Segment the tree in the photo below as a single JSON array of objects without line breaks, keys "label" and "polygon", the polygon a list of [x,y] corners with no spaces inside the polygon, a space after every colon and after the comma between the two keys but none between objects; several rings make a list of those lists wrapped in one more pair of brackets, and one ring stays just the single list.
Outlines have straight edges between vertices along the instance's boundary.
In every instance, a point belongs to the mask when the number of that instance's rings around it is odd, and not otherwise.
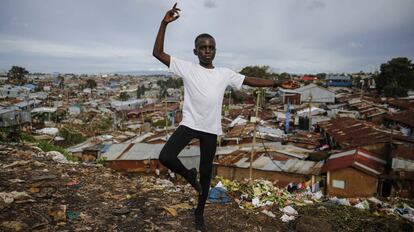
[{"label": "tree", "polygon": [[414,89],[414,66],[408,58],[404,57],[399,57],[391,60],[386,63],[381,64],[380,69],[380,73],[374,77],[376,85],[377,91],[383,94],[388,97],[400,97],[407,96],[408,89]]},{"label": "tree", "polygon": [[146,90],[147,90],[143,84],[142,86],[138,86],[137,89],[137,98],[139,98],[143,95],[144,95]]},{"label": "tree", "polygon": [[29,73],[25,68],[17,66],[12,66],[12,67],[8,72],[7,77],[8,75],[8,82],[14,84],[18,85],[22,85],[26,83],[26,80],[25,75]]},{"label": "tree", "polygon": [[129,96],[127,92],[122,92],[121,91],[120,96],[121,101],[127,101],[129,98]]},{"label": "tree", "polygon": [[242,74],[246,76],[255,77],[266,78],[270,76],[271,74],[267,71],[269,70],[269,66],[246,66],[248,67],[244,67],[240,72]]},{"label": "tree", "polygon": [[97,84],[95,80],[91,79],[87,79],[86,82],[86,86],[87,88],[91,88],[92,89],[97,87]]}]

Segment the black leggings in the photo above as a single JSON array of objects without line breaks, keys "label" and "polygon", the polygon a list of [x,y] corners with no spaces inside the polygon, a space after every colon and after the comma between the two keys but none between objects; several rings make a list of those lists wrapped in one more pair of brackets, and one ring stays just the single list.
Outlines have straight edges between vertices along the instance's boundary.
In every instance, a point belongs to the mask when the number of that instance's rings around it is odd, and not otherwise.
[{"label": "black leggings", "polygon": [[179,174],[185,178],[189,175],[189,171],[181,162],[177,157],[179,154],[192,139],[197,138],[200,142],[200,163],[199,168],[200,178],[200,182],[202,189],[202,194],[199,195],[198,204],[195,213],[198,215],[203,215],[205,204],[208,196],[212,173],[213,161],[216,151],[217,139],[217,135],[194,130],[185,126],[180,125],[167,142],[161,151],[159,158],[159,161],[165,166],[174,172]]}]

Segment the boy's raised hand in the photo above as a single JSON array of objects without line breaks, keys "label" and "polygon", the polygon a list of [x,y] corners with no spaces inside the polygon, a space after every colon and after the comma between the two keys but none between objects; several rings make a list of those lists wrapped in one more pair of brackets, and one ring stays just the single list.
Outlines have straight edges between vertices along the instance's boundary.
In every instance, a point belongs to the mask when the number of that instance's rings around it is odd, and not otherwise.
[{"label": "boy's raised hand", "polygon": [[172,9],[167,12],[163,20],[163,22],[168,23],[172,22],[179,18],[180,14],[179,16],[179,11],[182,11],[178,8],[176,8],[177,4],[178,3],[175,3]]}]

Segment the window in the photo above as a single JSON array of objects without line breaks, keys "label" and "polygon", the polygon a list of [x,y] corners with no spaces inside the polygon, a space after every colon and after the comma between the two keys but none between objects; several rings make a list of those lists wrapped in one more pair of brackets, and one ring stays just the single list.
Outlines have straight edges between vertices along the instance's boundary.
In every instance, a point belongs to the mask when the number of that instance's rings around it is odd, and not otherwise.
[{"label": "window", "polygon": [[334,179],[332,183],[332,187],[337,188],[344,189],[345,187],[345,181],[343,180],[336,180]]}]

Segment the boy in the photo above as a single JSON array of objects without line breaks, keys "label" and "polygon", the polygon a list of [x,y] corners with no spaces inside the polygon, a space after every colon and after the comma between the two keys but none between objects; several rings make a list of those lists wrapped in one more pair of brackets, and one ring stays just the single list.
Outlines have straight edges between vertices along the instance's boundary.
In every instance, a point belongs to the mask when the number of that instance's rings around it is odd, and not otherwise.
[{"label": "boy", "polygon": [[[153,50],[153,56],[164,64],[168,66],[170,71],[183,78],[184,88],[184,95],[183,118],[180,125],[167,142],[160,153],[159,160],[162,164],[174,172],[179,174],[185,178],[198,192],[198,204],[195,210],[195,225],[197,230],[205,230],[205,226],[203,214],[206,201],[208,196],[211,178],[213,162],[216,150],[217,135],[222,134],[221,121],[221,110],[224,93],[227,86],[230,85],[238,89],[244,84],[256,87],[274,87],[279,86],[279,82],[271,80],[252,77],[246,77],[231,70],[226,68],[218,68],[213,65],[216,49],[214,38],[208,34],[201,34],[195,40],[195,47],[193,51],[199,60],[199,64],[184,61],[171,56],[164,52],[163,46],[166,28],[169,23],[175,21],[179,16],[180,9],[176,8],[177,4],[176,2],[172,9],[168,11],[162,21],[158,32]],[[200,182],[197,181],[197,171],[195,168],[188,170],[180,161],[177,157],[181,150],[194,138],[200,139],[200,164],[199,168],[200,176]]]}]

